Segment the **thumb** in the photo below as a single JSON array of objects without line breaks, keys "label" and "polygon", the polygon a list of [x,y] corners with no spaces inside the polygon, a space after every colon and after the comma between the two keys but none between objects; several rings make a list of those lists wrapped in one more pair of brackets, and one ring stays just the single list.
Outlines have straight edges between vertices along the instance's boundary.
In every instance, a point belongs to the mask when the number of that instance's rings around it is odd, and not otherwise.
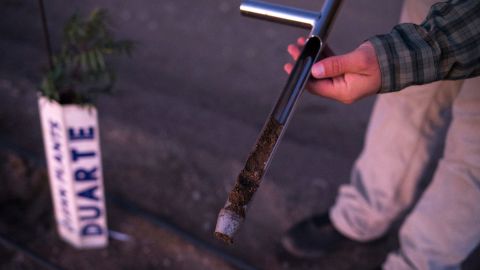
[{"label": "thumb", "polygon": [[312,68],[312,73],[313,77],[318,78],[316,79],[329,78],[339,76],[345,73],[354,71],[355,63],[351,58],[353,57],[352,54],[346,54],[344,55],[334,56],[326,58],[316,63]]}]

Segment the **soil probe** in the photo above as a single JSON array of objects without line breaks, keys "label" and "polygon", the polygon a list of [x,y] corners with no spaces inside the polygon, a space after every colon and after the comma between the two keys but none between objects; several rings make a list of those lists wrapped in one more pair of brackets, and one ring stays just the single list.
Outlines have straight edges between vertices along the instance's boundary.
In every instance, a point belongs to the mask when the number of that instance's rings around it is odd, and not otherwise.
[{"label": "soil probe", "polygon": [[240,173],[224,207],[220,210],[215,230],[215,236],[227,243],[233,243],[233,236],[245,218],[247,206],[260,184],[262,178],[267,169],[269,163],[287,125],[296,104],[304,89],[306,83],[310,76],[311,69],[323,50],[327,36],[342,0],[325,0],[321,12],[319,13],[258,1],[250,0],[244,0],[240,6],[241,14],[248,16],[304,28],[311,29],[308,39],[290,75],[286,84],[253,149],[248,158],[244,168]]}]

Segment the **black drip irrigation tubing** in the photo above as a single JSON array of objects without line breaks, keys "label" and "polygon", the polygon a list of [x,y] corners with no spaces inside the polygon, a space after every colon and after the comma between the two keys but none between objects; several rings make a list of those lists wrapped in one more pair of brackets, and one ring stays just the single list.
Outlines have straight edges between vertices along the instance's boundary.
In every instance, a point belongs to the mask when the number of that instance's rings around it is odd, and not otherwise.
[{"label": "black drip irrigation tubing", "polygon": [[212,254],[216,257],[221,259],[237,269],[246,270],[252,270],[257,269],[244,261],[227,253],[221,249],[211,244],[196,237],[189,232],[170,222],[165,218],[152,213],[137,206],[133,203],[117,195],[110,194],[107,198],[109,202],[124,210],[149,222],[154,225],[174,234],[180,237],[187,242],[202,250],[205,250]]},{"label": "black drip irrigation tubing", "polygon": [[[177,225],[171,222],[166,218],[149,212],[137,206],[133,203],[124,199],[120,195],[106,193],[106,197],[109,202],[122,209],[147,221],[155,226],[163,229],[178,236],[178,237],[200,249],[208,252],[235,268],[242,270],[253,270],[257,268],[242,260],[207,242],[200,239],[189,232],[181,228]],[[7,139],[0,135],[0,147],[6,149],[15,153],[39,166],[46,166],[45,160],[37,157],[35,154],[13,143],[10,143]],[[36,255],[37,258],[46,262],[46,260]],[[59,268],[50,268],[53,269],[61,269]]]},{"label": "black drip irrigation tubing", "polygon": [[45,269],[54,270],[61,270],[64,269],[60,267],[49,261],[37,254],[30,250],[26,247],[19,244],[11,240],[5,236],[1,234],[0,235],[0,245],[4,246],[9,249],[19,252],[25,255],[36,263],[41,266]]}]

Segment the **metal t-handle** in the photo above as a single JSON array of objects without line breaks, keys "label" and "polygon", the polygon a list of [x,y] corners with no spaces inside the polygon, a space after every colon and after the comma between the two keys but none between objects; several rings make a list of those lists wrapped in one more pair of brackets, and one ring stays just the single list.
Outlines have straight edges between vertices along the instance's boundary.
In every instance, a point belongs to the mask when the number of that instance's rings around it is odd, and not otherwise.
[{"label": "metal t-handle", "polygon": [[275,4],[254,0],[243,0],[241,5],[240,10],[243,15],[276,22],[299,27],[309,29],[311,29],[310,36],[316,36],[322,40],[326,39],[327,34],[336,12],[342,1],[340,0],[325,0],[324,4],[320,12],[316,12]]}]

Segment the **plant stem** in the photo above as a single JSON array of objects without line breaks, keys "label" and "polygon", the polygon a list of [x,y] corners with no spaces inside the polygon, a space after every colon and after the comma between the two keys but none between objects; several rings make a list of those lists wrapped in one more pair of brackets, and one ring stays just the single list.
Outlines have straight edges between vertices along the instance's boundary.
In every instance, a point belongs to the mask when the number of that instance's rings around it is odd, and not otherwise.
[{"label": "plant stem", "polygon": [[49,33],[48,28],[44,4],[43,0],[38,0],[41,15],[42,25],[44,36],[46,49],[48,57],[49,67],[51,71],[53,68],[53,55],[51,45],[50,37]]}]

